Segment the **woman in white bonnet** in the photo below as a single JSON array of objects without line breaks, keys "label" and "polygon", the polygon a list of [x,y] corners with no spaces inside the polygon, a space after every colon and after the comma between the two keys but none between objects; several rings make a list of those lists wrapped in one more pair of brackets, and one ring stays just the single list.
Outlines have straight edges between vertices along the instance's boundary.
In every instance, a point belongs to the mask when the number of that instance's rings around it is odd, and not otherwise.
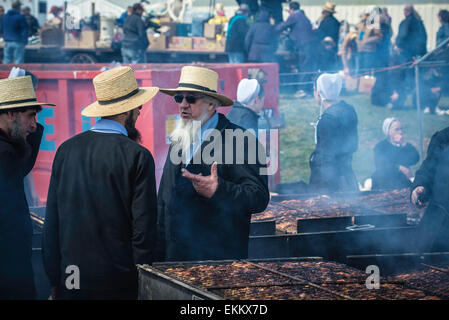
[{"label": "woman in white bonnet", "polygon": [[342,85],[342,78],[337,74],[322,74],[317,80],[314,92],[315,97],[318,103],[321,107],[320,116],[316,126],[316,148],[310,158],[310,166],[311,170],[310,183],[310,190],[313,192],[358,191],[358,183],[352,168],[352,159],[353,153],[358,149],[358,134],[357,130],[358,120],[357,115],[353,107],[345,102],[338,100]]},{"label": "woman in white bonnet", "polygon": [[382,128],[384,134],[386,138],[378,143],[374,149],[374,157],[376,169],[372,177],[372,190],[386,190],[401,189],[409,187],[411,183],[410,179],[413,175],[410,167],[419,161],[419,154],[415,147],[406,141],[402,129],[402,124],[397,118],[389,117],[384,120]]}]

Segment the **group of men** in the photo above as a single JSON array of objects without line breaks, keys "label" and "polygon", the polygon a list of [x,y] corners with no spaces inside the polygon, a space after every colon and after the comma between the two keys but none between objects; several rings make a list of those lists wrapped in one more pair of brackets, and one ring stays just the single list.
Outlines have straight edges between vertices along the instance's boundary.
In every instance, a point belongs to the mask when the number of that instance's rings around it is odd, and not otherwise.
[{"label": "group of men", "polygon": [[[252,160],[250,139],[241,144],[228,140],[228,132],[243,133],[243,129],[229,121],[224,115],[217,112],[217,107],[233,105],[233,100],[217,92],[218,74],[210,69],[187,65],[181,70],[178,88],[139,87],[131,67],[118,67],[99,74],[93,79],[97,101],[83,109],[83,116],[100,118],[90,130],[73,137],[59,147],[54,158],[48,195],[42,245],[44,263],[54,299],[137,299],[137,264],[150,264],[154,261],[171,261],[246,258],[248,254],[250,215],[265,209],[269,202],[268,179],[260,170],[267,166],[264,157]],[[37,102],[30,76],[0,80],[0,192],[2,205],[0,209],[0,299],[34,299],[34,288],[31,261],[31,223],[23,187],[23,178],[31,169],[36,159],[43,128],[36,121],[36,116],[44,102]],[[173,97],[179,108],[180,119],[171,136],[171,141],[158,192],[156,193],[155,164],[151,153],[139,144],[140,134],[135,126],[142,107],[160,92]],[[67,268],[74,266],[79,270],[79,290],[69,290],[66,286]],[[249,97],[243,103],[255,100]]]}]

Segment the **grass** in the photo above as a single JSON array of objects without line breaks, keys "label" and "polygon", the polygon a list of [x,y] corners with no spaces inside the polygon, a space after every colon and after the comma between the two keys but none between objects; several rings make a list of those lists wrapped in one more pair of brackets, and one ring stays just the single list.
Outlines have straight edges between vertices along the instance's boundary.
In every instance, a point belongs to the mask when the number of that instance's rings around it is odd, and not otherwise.
[{"label": "grass", "polygon": [[[287,183],[302,180],[308,183],[310,174],[309,157],[315,148],[314,139],[314,128],[309,124],[318,118],[319,112],[319,107],[314,99],[293,99],[290,95],[280,94],[280,111],[285,115],[286,123],[286,128],[281,130],[280,137],[281,153],[280,157],[281,175],[281,183]],[[369,95],[364,94],[342,96],[341,99],[354,106],[359,120],[358,130],[359,136],[359,147],[353,158],[353,168],[358,180],[362,182],[371,176],[374,170],[373,148],[384,136],[381,128],[383,121],[386,117],[396,117],[402,122],[407,141],[413,144],[419,152],[419,137],[416,110],[409,105],[407,109],[401,110],[390,110],[386,108],[371,105]],[[431,137],[437,131],[449,126],[449,115],[442,116],[423,114],[422,119],[424,158]],[[440,108],[449,109],[449,98],[442,98],[439,104]],[[415,170],[419,167],[419,163],[411,169]]]}]

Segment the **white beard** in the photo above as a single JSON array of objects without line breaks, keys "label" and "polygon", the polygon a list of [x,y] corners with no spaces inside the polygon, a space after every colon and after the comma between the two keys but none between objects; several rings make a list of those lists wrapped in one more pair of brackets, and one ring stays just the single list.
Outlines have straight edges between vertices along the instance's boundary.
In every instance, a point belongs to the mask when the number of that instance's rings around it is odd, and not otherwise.
[{"label": "white beard", "polygon": [[199,143],[198,133],[204,123],[207,116],[207,112],[205,112],[200,118],[199,120],[188,120],[180,119],[177,123],[175,128],[170,136],[170,140],[173,147],[182,150],[182,155],[185,160],[186,153],[190,152],[190,148],[192,144]]}]

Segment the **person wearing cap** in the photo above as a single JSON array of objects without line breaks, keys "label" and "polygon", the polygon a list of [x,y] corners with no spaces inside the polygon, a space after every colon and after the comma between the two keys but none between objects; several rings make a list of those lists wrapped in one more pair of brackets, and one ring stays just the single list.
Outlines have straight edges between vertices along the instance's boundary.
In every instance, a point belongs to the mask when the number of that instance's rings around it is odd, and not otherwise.
[{"label": "person wearing cap", "polygon": [[427,156],[415,174],[415,178],[410,187],[410,199],[413,204],[422,209],[427,205],[422,217],[418,226],[418,232],[416,236],[418,252],[447,252],[449,249],[449,182],[449,126],[437,132],[432,137],[427,152]]},{"label": "person wearing cap", "polygon": [[[285,22],[283,22],[276,26],[276,31],[280,33],[286,30],[289,30],[288,34],[290,39],[293,41],[296,52],[298,56],[298,66],[300,72],[311,72],[316,71],[315,56],[316,52],[316,38],[312,29],[312,25],[310,21],[302,10],[300,10],[300,4],[294,1],[289,3],[289,16]],[[310,74],[301,75],[300,82],[307,82],[311,81]],[[304,87],[308,94],[312,95],[312,85]]]},{"label": "person wearing cap", "polygon": [[42,105],[55,105],[37,101],[32,81],[30,76],[0,80],[0,216],[0,300],[9,299],[35,299],[35,289],[32,265],[32,238],[33,230],[24,188],[24,178],[31,172],[37,157],[43,133],[43,126],[36,122],[36,115],[42,109]]},{"label": "person wearing cap", "polygon": [[242,5],[244,5],[245,10],[247,10],[249,14],[249,16],[254,17],[259,9],[259,5],[258,0],[236,0],[237,4],[238,4],[240,9],[242,8]]},{"label": "person wearing cap", "polygon": [[223,114],[217,112],[217,107],[233,105],[233,100],[217,92],[219,78],[215,71],[205,68],[193,66],[183,66],[178,86],[174,89],[159,89],[163,93],[173,96],[179,108],[180,120],[170,137],[171,142],[158,191],[158,260],[171,261],[238,259],[247,258],[248,254],[249,230],[251,214],[264,211],[269,201],[268,180],[263,171],[266,166],[266,160],[255,156],[257,150],[264,150],[257,143],[255,136],[229,121]]},{"label": "person wearing cap", "polygon": [[257,137],[259,113],[264,108],[265,92],[263,88],[256,79],[248,79],[244,78],[239,82],[237,90],[237,99],[232,108],[227,115],[228,120],[237,125],[245,129],[251,129]]},{"label": "person wearing cap", "polygon": [[336,5],[331,2],[326,2],[322,10],[322,14],[317,23],[318,27],[316,31],[318,41],[323,41],[327,37],[331,37],[335,44],[337,44],[339,39],[340,22],[334,17],[335,12],[336,13],[335,9]]},{"label": "person wearing cap", "polygon": [[419,154],[415,147],[406,141],[402,129],[402,124],[397,118],[389,117],[384,120],[382,130],[386,138],[378,143],[374,149],[374,160],[376,169],[372,177],[372,190],[388,190],[408,188],[411,184],[411,179],[413,174],[410,167],[416,164],[419,160]]},{"label": "person wearing cap", "polygon": [[249,27],[247,22],[249,13],[249,8],[247,4],[241,4],[239,8],[236,12],[234,16],[229,20],[226,36],[226,43],[225,50],[228,55],[230,63],[243,63],[246,61],[245,52],[245,38],[248,31]]},{"label": "person wearing cap", "polygon": [[358,183],[352,168],[352,156],[358,147],[358,134],[357,130],[358,120],[356,112],[352,106],[343,101],[337,101],[342,87],[342,78],[337,74],[322,74],[317,79],[314,94],[317,101],[321,106],[320,116],[316,126],[316,147],[310,158],[310,165],[311,173],[309,187],[315,192],[329,192],[352,191],[358,190]]},{"label": "person wearing cap", "polygon": [[[92,128],[65,141],[58,149],[54,158],[48,194],[42,246],[44,266],[51,285],[52,297],[58,299],[137,299],[137,271],[136,264],[151,264],[154,259],[157,207],[155,173],[155,164],[151,153],[139,144],[139,133],[135,126],[141,107],[157,94],[159,88],[153,87],[139,88],[133,70],[129,67],[117,67],[99,74],[93,80],[97,100],[82,110],[82,116],[100,118]],[[72,287],[66,283],[73,283]]]},{"label": "person wearing cap", "polygon": [[28,26],[26,18],[20,11],[21,5],[20,1],[16,1],[12,3],[11,8],[3,17],[2,21],[3,25],[3,37],[5,42],[4,53],[4,64],[12,64],[10,63],[20,64],[24,63],[25,57],[25,47],[28,42]]},{"label": "person wearing cap", "polygon": [[141,19],[144,12],[143,4],[137,3],[133,5],[132,14],[126,18],[123,28],[124,37],[122,41],[122,47],[121,51],[123,60],[123,63],[130,63],[134,64],[139,63],[146,63],[146,52],[149,42],[146,31],[146,27],[144,21]]}]

